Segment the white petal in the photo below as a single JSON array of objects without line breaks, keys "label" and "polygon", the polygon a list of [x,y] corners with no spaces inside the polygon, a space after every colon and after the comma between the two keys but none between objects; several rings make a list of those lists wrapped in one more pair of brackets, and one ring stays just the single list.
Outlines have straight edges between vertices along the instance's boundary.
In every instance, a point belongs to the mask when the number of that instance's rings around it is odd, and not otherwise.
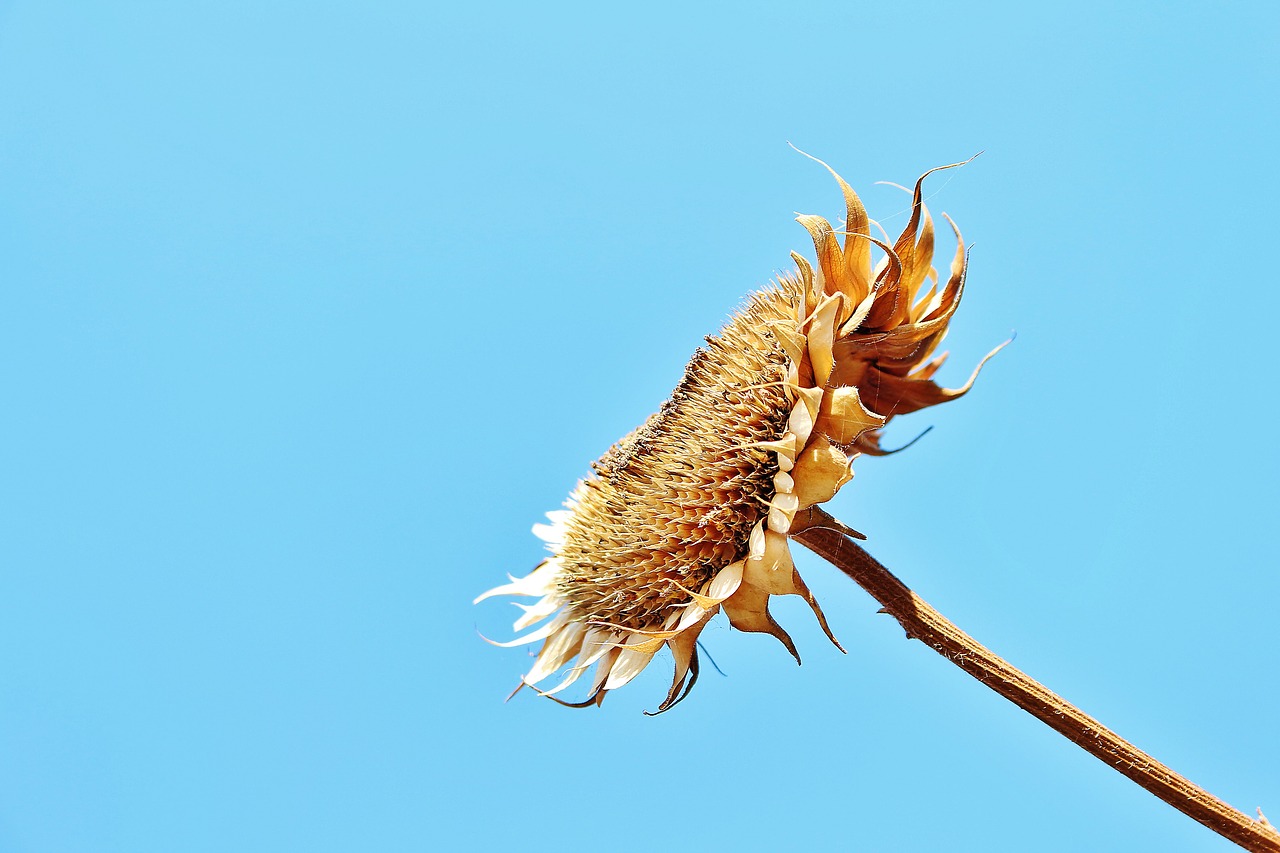
[{"label": "white petal", "polygon": [[622,638],[609,629],[592,627],[584,637],[580,654],[580,659],[575,668],[585,669],[605,655],[609,651],[614,648],[614,643]]},{"label": "white petal", "polygon": [[759,557],[751,557],[746,562],[744,573],[744,582],[771,595],[782,595],[799,593],[794,580],[796,575],[786,536],[770,531],[765,534],[764,553]]},{"label": "white petal", "polygon": [[604,689],[613,690],[626,684],[640,673],[648,664],[654,656],[652,652],[645,652],[623,647],[620,651],[617,659],[614,663]]},{"label": "white petal", "polygon": [[750,533],[749,540],[749,559],[753,557],[761,557],[765,552],[765,546],[766,544],[764,526],[763,522],[757,522]]},{"label": "white petal", "polygon": [[562,527],[540,523],[535,523],[531,528],[534,535],[549,545],[558,546],[562,544],[564,540],[564,531]]},{"label": "white petal", "polygon": [[589,695],[595,696],[603,688],[611,673],[612,668],[616,662],[620,652],[615,648],[610,648],[604,656],[600,658],[593,680],[593,682]]},{"label": "white petal", "polygon": [[527,635],[508,642],[499,642],[483,638],[492,645],[504,648],[514,647],[531,643],[546,638],[563,626],[567,620],[566,614],[562,614],[555,619]]},{"label": "white petal", "polygon": [[787,424],[787,430],[796,436],[798,444],[802,445],[806,443],[813,427],[814,419],[809,413],[808,408],[801,402],[797,402],[793,408]]},{"label": "white petal", "polygon": [[544,679],[559,668],[580,649],[586,629],[585,623],[575,622],[566,625],[543,647],[532,669],[524,678],[525,683],[533,685]]},{"label": "white petal", "polygon": [[720,570],[712,581],[707,591],[706,596],[713,599],[723,600],[735,593],[742,581],[743,561],[738,561],[727,566]]},{"label": "white petal", "polygon": [[708,614],[714,611],[711,609],[705,608],[695,603],[691,603],[684,611],[682,616],[675,630],[682,632],[706,618]]},{"label": "white petal", "polygon": [[530,574],[522,578],[517,579],[509,575],[511,582],[484,592],[473,601],[473,605],[493,596],[500,595],[542,596],[553,591],[555,578],[559,570],[559,566],[554,558],[550,558],[541,564]]},{"label": "white petal", "polygon": [[586,667],[575,666],[569,670],[565,679],[552,688],[544,691],[539,691],[542,695],[547,696],[553,695],[560,692],[568,687],[576,681],[586,669]]},{"label": "white petal", "polygon": [[794,513],[790,515],[776,508],[771,508],[768,513],[767,519],[768,523],[768,528],[772,531],[782,534],[788,533],[793,521]]},{"label": "white petal", "polygon": [[553,614],[561,603],[559,596],[547,595],[533,605],[524,605],[517,602],[512,602],[518,607],[525,612],[513,625],[513,630],[518,632]]}]

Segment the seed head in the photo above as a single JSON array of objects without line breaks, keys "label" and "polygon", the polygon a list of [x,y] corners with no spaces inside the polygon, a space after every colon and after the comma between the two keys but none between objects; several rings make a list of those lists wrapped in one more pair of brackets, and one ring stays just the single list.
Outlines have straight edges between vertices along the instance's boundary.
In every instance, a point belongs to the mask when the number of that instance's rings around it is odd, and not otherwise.
[{"label": "seed head", "polygon": [[[672,396],[646,422],[607,451],[547,524],[533,527],[552,552],[531,574],[486,592],[476,602],[500,593],[537,598],[515,623],[516,631],[545,623],[503,647],[545,641],[522,685],[534,686],[572,662],[561,683],[540,693],[554,698],[594,665],[592,684],[581,706],[601,703],[606,693],[632,680],[665,645],[676,662],[673,683],[658,711],[667,710],[687,695],[698,675],[697,637],[710,619],[722,609],[735,629],[774,635],[800,661],[792,640],[768,612],[770,596],[793,594],[806,599],[827,636],[837,645],[820,607],[793,566],[787,537],[809,525],[812,508],[830,499],[852,476],[850,461],[861,453],[881,455],[880,430],[892,417],[959,397],[970,389],[978,370],[961,389],[944,389],[931,380],[947,355],[933,356],[962,297],[967,262],[962,238],[948,217],[958,243],[945,285],[931,265],[935,228],[922,199],[923,175],[915,184],[910,221],[892,246],[870,235],[871,222],[857,195],[833,170],[848,209],[843,238],[822,216],[799,216],[816,246],[817,266],[793,252],[797,270],[756,294],[695,352]],[[873,268],[872,246],[884,253]]]}]

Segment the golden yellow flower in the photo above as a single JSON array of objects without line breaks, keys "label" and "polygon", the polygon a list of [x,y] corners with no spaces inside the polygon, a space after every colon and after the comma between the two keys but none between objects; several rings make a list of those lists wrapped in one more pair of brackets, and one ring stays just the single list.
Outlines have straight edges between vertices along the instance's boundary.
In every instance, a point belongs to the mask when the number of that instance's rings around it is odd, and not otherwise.
[{"label": "golden yellow flower", "polygon": [[[855,192],[834,172],[848,207],[842,245],[829,221],[809,214],[797,218],[814,239],[817,266],[792,253],[798,269],[757,294],[693,355],[674,393],[652,417],[604,454],[548,524],[533,527],[552,552],[531,574],[486,592],[475,601],[502,594],[536,598],[514,625],[516,631],[545,624],[502,647],[546,641],[521,685],[535,686],[569,664],[563,681],[541,693],[553,697],[595,666],[588,698],[576,706],[602,703],[605,694],[633,679],[664,645],[672,651],[676,672],[660,712],[686,697],[698,676],[697,638],[720,609],[737,630],[773,634],[799,660],[792,640],[768,612],[770,596],[796,594],[807,600],[825,633],[839,647],[820,608],[793,565],[788,538],[813,522],[812,508],[832,498],[853,475],[849,464],[859,453],[880,454],[879,431],[892,417],[960,397],[971,387],[978,370],[961,389],[943,389],[931,379],[947,356],[932,357],[962,296],[967,262],[962,238],[951,219],[958,245],[944,286],[933,268],[934,226],[920,194],[925,175],[915,184],[910,220],[892,247],[871,235],[871,221]],[[884,252],[873,268],[872,246]]]}]

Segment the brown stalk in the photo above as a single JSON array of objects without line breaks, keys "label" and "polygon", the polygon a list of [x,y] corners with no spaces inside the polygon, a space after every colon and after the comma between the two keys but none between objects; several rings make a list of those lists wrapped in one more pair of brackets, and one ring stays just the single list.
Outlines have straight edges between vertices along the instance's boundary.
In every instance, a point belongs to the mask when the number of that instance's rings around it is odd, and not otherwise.
[{"label": "brown stalk", "polygon": [[849,529],[820,509],[806,519],[806,528],[791,536],[838,568],[866,590],[903,627],[909,639],[917,639],[991,689],[1050,726],[1054,730],[1183,813],[1247,850],[1280,853],[1280,833],[1263,818],[1256,820],[1236,810],[1133,746],[972,639],[920,598],[845,533]]}]

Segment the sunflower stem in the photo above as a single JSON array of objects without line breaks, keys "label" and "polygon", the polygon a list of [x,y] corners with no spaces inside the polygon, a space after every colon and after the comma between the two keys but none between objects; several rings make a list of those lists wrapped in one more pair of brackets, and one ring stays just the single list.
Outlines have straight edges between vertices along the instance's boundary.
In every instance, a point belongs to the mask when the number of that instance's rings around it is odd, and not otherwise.
[{"label": "sunflower stem", "polygon": [[1256,820],[1226,804],[1140,750],[982,646],[930,606],[842,531],[843,525],[826,515],[792,537],[841,570],[871,595],[903,627],[909,639],[917,639],[991,689],[1046,724],[1077,745],[1183,813],[1247,850],[1280,853],[1280,833],[1264,819]]}]

